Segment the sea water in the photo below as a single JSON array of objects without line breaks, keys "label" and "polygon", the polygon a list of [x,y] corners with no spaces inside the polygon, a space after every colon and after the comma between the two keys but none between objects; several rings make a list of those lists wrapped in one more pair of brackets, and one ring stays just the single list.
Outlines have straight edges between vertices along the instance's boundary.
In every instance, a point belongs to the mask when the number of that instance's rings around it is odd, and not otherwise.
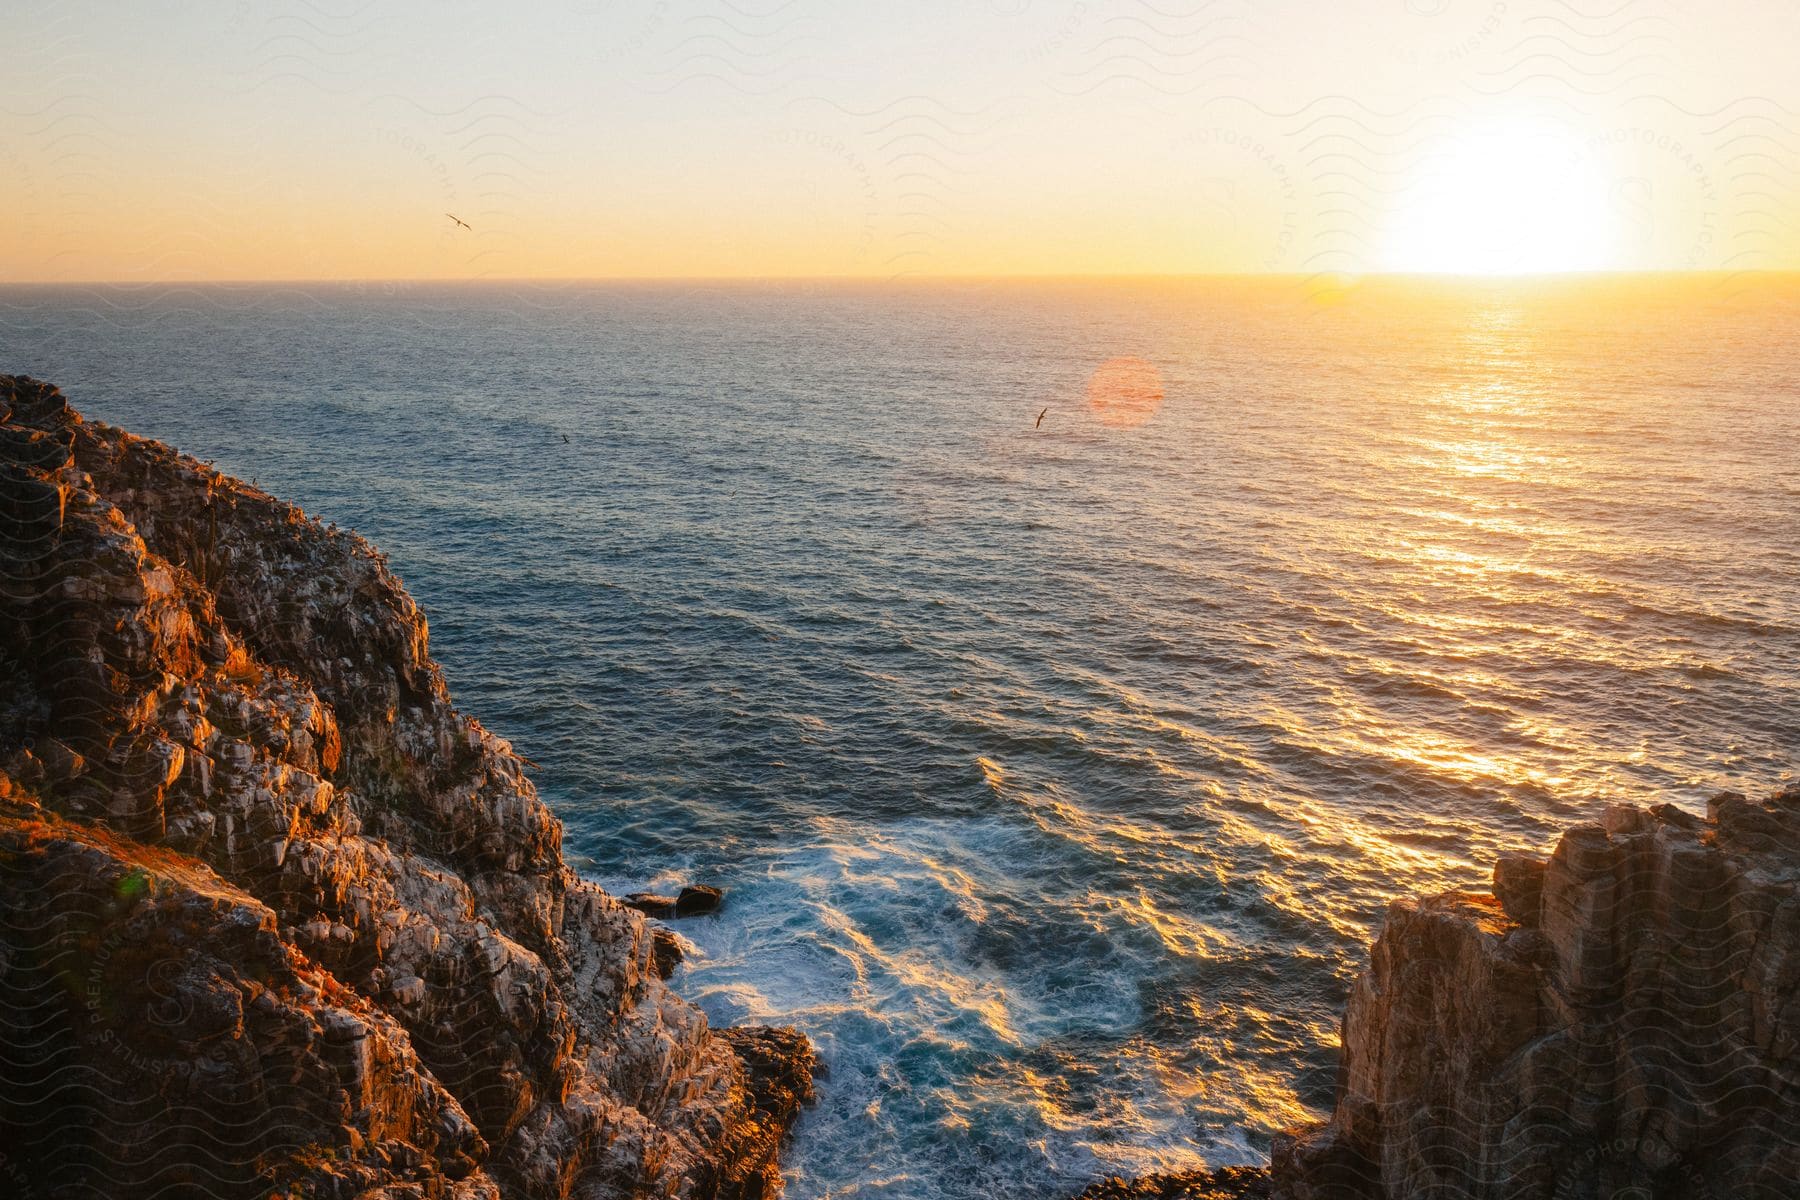
[{"label": "sea water", "polygon": [[1800,734],[1800,290],[1791,279],[1518,282],[1313,281],[122,286],[0,289],[0,368],[57,381],[86,414],[165,440],[375,541],[423,605],[457,702],[528,755],[578,868],[616,891],[711,882],[729,893],[722,913],[678,925],[693,949],[672,983],[718,1023],[791,1022],[814,1038],[829,1069],[786,1154],[791,1197],[1059,1197],[1095,1175],[1255,1160],[1273,1133],[1330,1105],[1340,1005],[1388,901],[1413,891],[1482,886],[1497,852],[1538,849],[1609,802],[1665,800],[1698,809],[1714,789],[1763,790],[1793,776]]}]

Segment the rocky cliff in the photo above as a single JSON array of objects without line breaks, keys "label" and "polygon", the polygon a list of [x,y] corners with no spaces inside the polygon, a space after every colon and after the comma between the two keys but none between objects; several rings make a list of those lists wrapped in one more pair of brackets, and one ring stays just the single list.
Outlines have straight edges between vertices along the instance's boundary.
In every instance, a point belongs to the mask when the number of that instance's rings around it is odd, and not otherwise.
[{"label": "rocky cliff", "polygon": [[779,1190],[775,1150],[810,1088],[811,1047],[791,1029],[709,1030],[703,1015],[664,986],[651,926],[562,863],[559,829],[510,746],[455,710],[428,651],[426,620],[372,546],[165,446],[80,418],[53,386],[0,376],[0,1181],[16,1196],[761,1197]]},{"label": "rocky cliff", "polygon": [[1274,1194],[1287,1200],[1390,1200],[1438,1196],[1564,1200],[1772,1200],[1800,1195],[1800,786],[1758,802],[1732,793],[1714,797],[1705,820],[1672,806],[1609,809],[1601,822],[1568,831],[1548,859],[1509,857],[1496,864],[1492,894],[1452,894],[1395,903],[1344,1014],[1340,1093],[1330,1122],[1277,1142],[1273,1162]]},{"label": "rocky cliff", "polygon": [[1610,808],[1601,821],[1568,831],[1549,858],[1507,857],[1495,864],[1492,893],[1453,893],[1395,902],[1343,1014],[1339,1092],[1330,1121],[1277,1138],[1271,1167],[1103,1181],[1080,1200],[1790,1200],[1800,1196],[1800,785],[1758,802],[1730,793],[1714,797],[1705,820],[1673,806]]}]

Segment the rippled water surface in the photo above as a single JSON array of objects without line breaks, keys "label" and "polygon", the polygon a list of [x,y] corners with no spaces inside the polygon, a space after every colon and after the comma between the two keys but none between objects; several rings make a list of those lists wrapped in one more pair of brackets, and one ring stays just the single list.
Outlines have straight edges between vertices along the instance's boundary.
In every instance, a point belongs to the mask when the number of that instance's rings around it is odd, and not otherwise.
[{"label": "rippled water surface", "polygon": [[1800,731],[1800,292],[1777,282],[1366,285],[1326,295],[1288,282],[777,287],[580,285],[0,289],[0,367],[58,381],[86,413],[171,442],[376,540],[425,607],[457,700],[533,758],[578,866],[617,890],[701,879],[730,889],[724,913],[679,926],[697,949],[675,983],[720,1022],[791,1021],[815,1037],[831,1070],[789,1153],[791,1197],[1055,1197],[1094,1173],[1249,1160],[1275,1130],[1329,1103],[1338,1005],[1385,903],[1400,892],[1479,884],[1497,850],[1541,846],[1612,798],[1700,804],[1713,788],[1760,790],[1792,775]]}]

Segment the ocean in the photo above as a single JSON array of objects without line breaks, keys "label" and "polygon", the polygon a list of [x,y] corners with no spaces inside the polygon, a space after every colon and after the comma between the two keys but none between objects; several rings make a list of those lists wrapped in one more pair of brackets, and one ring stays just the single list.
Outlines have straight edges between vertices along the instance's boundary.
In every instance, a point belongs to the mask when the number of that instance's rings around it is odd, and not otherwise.
[{"label": "ocean", "polygon": [[1800,754],[1800,280],[1702,277],[1463,282],[1249,280],[690,284],[316,284],[0,287],[0,368],[56,381],[86,415],[163,439],[373,540],[422,604],[457,703],[530,757],[577,868],[617,892],[711,883],[729,893],[722,913],[677,924],[694,949],[672,982],[719,1023],[790,1022],[814,1037],[830,1070],[786,1157],[790,1198],[1058,1198],[1096,1175],[1255,1161],[1278,1129],[1319,1116],[1332,1100],[1340,1006],[1389,901],[1415,891],[1483,887],[1496,853],[1548,849],[1560,831],[1614,801],[1702,806],[1718,788],[1759,792],[1793,776]]}]

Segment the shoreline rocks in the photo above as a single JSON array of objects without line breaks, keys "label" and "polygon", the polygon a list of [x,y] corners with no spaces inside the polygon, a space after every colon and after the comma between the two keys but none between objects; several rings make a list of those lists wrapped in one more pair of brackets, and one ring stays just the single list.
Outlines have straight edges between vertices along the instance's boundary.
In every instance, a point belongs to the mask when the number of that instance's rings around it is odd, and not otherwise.
[{"label": "shoreline rocks", "polygon": [[[1503,856],[1494,867],[1492,894],[1456,892],[1395,900],[1345,1008],[1338,1094],[1330,1120],[1277,1137],[1268,1172],[1223,1177],[1276,1200],[1789,1200],[1800,1177],[1800,785],[1790,785],[1759,802],[1731,792],[1713,797],[1704,820],[1672,805],[1610,807],[1599,820],[1568,830],[1549,857]],[[1096,1184],[1081,1200],[1238,1196],[1207,1172]]]},{"label": "shoreline rocks", "polygon": [[628,894],[621,898],[621,902],[626,906],[649,917],[661,920],[673,919],[675,915],[676,903],[675,897],[654,893],[637,892]]},{"label": "shoreline rocks", "polygon": [[682,888],[676,898],[674,915],[679,918],[709,914],[718,910],[723,902],[723,894],[719,889],[704,885],[691,885]]},{"label": "shoreline rocks", "polygon": [[1085,1189],[1075,1200],[1269,1200],[1271,1184],[1268,1170],[1256,1167],[1226,1167],[1208,1171],[1156,1174],[1129,1179],[1116,1177],[1101,1180]]},{"label": "shoreline rocks", "polygon": [[705,885],[689,885],[681,888],[676,896],[644,892],[630,893],[622,898],[623,904],[647,916],[663,920],[677,919],[709,914],[717,911],[722,905],[724,896],[720,889]]},{"label": "shoreline rocks", "polygon": [[672,931],[659,927],[652,927],[650,931],[652,938],[652,951],[655,968],[659,977],[666,980],[672,976],[676,967],[685,959],[685,951],[681,939]]},{"label": "shoreline rocks", "polygon": [[1791,1196],[1800,1172],[1800,787],[1790,786],[1759,802],[1730,792],[1713,797],[1705,820],[1670,805],[1608,808],[1599,821],[1569,829],[1546,860],[1502,859],[1495,867],[1494,895],[1456,894],[1396,901],[1344,1013],[1342,1083],[1331,1120],[1278,1140],[1273,1157],[1274,1195],[1299,1200],[1426,1196],[1716,1200]]},{"label": "shoreline rocks", "polygon": [[428,650],[426,620],[373,547],[167,447],[79,417],[49,384],[0,375],[0,1017],[0,1105],[8,1173],[41,1195],[255,1194],[251,1180],[292,1196],[622,1197],[768,1197],[780,1191],[776,1148],[811,1088],[812,1048],[794,1031],[719,1031],[663,984],[672,955],[644,918],[571,871],[561,859],[561,826],[538,797],[514,748],[455,710]]}]

